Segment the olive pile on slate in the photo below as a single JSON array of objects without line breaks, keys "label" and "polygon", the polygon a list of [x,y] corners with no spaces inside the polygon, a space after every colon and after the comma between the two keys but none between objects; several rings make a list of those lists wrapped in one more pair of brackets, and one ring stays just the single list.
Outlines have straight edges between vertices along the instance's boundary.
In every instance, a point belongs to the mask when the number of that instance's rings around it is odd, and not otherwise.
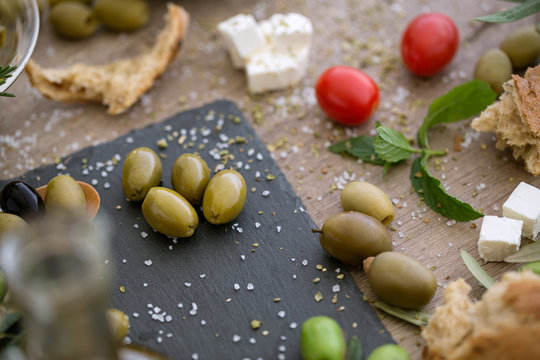
[{"label": "olive pile on slate", "polygon": [[149,8],[146,0],[97,0],[92,7],[92,0],[49,0],[49,22],[54,31],[60,36],[69,39],[79,39],[88,37],[92,35],[98,30],[101,25],[110,30],[120,32],[129,31],[133,31],[145,25],[149,19]]},{"label": "olive pile on slate", "polygon": [[385,193],[375,185],[362,181],[353,181],[346,185],[342,191],[340,199],[344,211],[332,216],[325,221],[321,230],[312,230],[320,234],[319,238],[322,248],[329,254],[342,262],[356,266],[361,265],[366,259],[373,260],[368,264],[364,263],[371,288],[378,298],[392,305],[405,308],[420,308],[429,302],[433,297],[437,286],[434,275],[426,266],[414,259],[404,254],[392,252],[393,246],[391,236],[386,226],[390,225],[395,216],[395,210],[391,201]]},{"label": "olive pile on slate", "polygon": [[244,207],[247,193],[245,180],[241,174],[235,170],[231,169],[222,170],[211,178],[211,172],[206,162],[196,154],[182,154],[175,160],[171,172],[171,179],[172,189],[161,187],[162,167],[161,161],[154,151],[144,146],[133,150],[129,153],[124,164],[122,179],[123,189],[125,196],[132,201],[142,201],[142,212],[145,219],[152,228],[161,233],[168,236],[182,238],[192,236],[199,223],[199,218],[195,207],[202,207],[203,216],[211,224],[224,224],[230,222],[238,216]]},{"label": "olive pile on slate", "polygon": [[513,71],[518,70],[534,65],[540,54],[540,34],[535,25],[528,25],[517,29],[506,36],[501,43],[498,49],[490,49],[485,52],[478,61],[475,67],[474,78],[485,81],[491,86],[493,90],[499,94],[503,92],[502,84],[510,79]]}]

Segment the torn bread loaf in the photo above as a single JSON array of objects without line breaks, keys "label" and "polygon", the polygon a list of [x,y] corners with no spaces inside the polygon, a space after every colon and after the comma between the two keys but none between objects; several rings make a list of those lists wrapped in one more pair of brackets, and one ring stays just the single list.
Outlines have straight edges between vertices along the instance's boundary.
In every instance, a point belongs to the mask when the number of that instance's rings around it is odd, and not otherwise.
[{"label": "torn bread loaf", "polygon": [[186,33],[189,22],[189,14],[182,8],[169,2],[166,17],[166,24],[157,37],[154,45],[149,51],[134,57],[122,59],[103,65],[91,65],[78,63],[63,69],[51,68],[43,69],[34,61],[30,60],[26,68],[31,84],[45,96],[55,101],[68,102],[80,101],[85,102],[100,102],[108,107],[108,114],[118,114],[123,112],[136,102],[153,84],[156,78],[160,76],[174,58]]},{"label": "torn bread loaf", "polygon": [[488,360],[540,359],[540,346],[538,346],[540,337],[540,276],[528,271],[506,273],[501,280],[492,287],[483,295],[482,300],[475,303],[469,299],[468,294],[471,288],[462,278],[448,285],[444,292],[444,304],[436,308],[434,315],[426,327],[422,329],[422,337],[426,340],[423,355],[424,360]]},{"label": "torn bread loaf", "polygon": [[509,147],[515,159],[524,162],[526,170],[536,176],[540,174],[540,65],[528,69],[523,77],[512,75],[512,79],[503,84],[504,91],[499,100],[487,108],[476,118],[472,122],[472,128],[478,131],[491,131],[495,133],[497,138],[496,146],[499,151]]}]

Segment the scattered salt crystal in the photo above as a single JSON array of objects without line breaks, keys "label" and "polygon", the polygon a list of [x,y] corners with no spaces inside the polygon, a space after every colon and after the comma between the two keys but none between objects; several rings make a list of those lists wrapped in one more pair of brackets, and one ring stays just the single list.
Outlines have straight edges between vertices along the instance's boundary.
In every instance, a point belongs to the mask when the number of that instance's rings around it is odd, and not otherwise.
[{"label": "scattered salt crystal", "polygon": [[148,266],[152,265],[152,260],[149,259],[149,260],[144,261],[144,264]]},{"label": "scattered salt crystal", "polygon": [[335,294],[335,292],[339,292],[340,290],[340,286],[337,284],[332,287],[332,290]]},{"label": "scattered salt crystal", "polygon": [[279,310],[278,315],[280,318],[284,318],[286,315],[285,311],[280,311]]},{"label": "scattered salt crystal", "polygon": [[248,283],[247,286],[247,290],[251,291],[254,290],[254,285],[252,283]]},{"label": "scattered salt crystal", "polygon": [[232,339],[233,342],[238,343],[241,339],[242,338],[238,335],[234,335]]},{"label": "scattered salt crystal", "polygon": [[291,330],[292,329],[295,329],[297,327],[297,323],[296,322],[292,322],[290,325]]}]

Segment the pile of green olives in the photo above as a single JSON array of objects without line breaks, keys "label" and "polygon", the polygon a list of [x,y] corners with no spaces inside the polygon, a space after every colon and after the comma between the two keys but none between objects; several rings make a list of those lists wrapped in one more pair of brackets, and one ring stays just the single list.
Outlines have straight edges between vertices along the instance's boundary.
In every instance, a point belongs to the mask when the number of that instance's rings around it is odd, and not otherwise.
[{"label": "pile of green olives", "polygon": [[540,54],[540,34],[535,25],[528,25],[517,29],[509,34],[501,43],[499,48],[491,49],[485,52],[478,61],[475,67],[474,78],[485,81],[491,86],[493,90],[499,94],[503,92],[502,84],[511,78],[513,71],[521,69],[534,64]]},{"label": "pile of green olives", "polygon": [[152,228],[165,235],[182,238],[192,236],[199,223],[199,217],[195,208],[202,206],[202,214],[208,222],[216,225],[228,223],[237,217],[241,213],[246,201],[247,188],[244,178],[238,171],[231,169],[221,170],[211,178],[211,172],[206,162],[196,154],[182,154],[174,162],[171,173],[171,181],[173,190],[160,186],[163,171],[161,161],[154,151],[146,147],[140,147],[131,151],[126,158],[123,169],[122,184],[125,196],[132,201],[142,201],[142,212],[145,219]]},{"label": "pile of green olives", "polygon": [[367,271],[370,287],[378,298],[392,305],[404,308],[420,308],[428,303],[434,296],[437,285],[433,273],[426,266],[414,259],[404,254],[392,252],[392,240],[389,232],[385,227],[390,225],[395,216],[395,209],[390,199],[381,189],[374,185],[364,181],[354,181],[347,184],[342,191],[340,199],[344,211],[332,216],[325,221],[321,230],[312,230],[321,234],[319,240],[324,250],[337,259],[345,263],[357,266],[367,263],[365,259],[373,259]]},{"label": "pile of green olives", "polygon": [[79,39],[91,36],[98,30],[101,25],[110,30],[120,32],[126,32],[133,31],[145,25],[149,19],[149,6],[145,0],[49,0],[49,21],[52,27],[57,34],[65,38],[72,39]]}]

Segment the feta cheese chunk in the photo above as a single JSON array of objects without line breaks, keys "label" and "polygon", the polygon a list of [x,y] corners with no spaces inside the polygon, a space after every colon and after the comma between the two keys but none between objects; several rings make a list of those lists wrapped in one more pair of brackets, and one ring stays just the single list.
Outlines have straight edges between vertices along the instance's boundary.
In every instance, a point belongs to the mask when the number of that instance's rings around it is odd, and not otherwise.
[{"label": "feta cheese chunk", "polygon": [[480,232],[478,244],[478,249],[480,257],[487,261],[501,261],[508,256],[516,253],[520,246],[523,221],[503,217],[491,216],[484,216]]},{"label": "feta cheese chunk", "polygon": [[246,62],[249,57],[256,52],[266,46],[266,41],[262,32],[252,15],[242,14],[238,14],[218,24],[218,29],[224,40],[232,61],[235,68],[244,68]]},{"label": "feta cheese chunk", "polygon": [[[295,51],[296,49],[308,47],[311,45],[311,39],[313,30],[311,22],[307,17],[296,13],[290,13],[286,14],[275,14],[270,17],[269,21],[272,27],[271,30],[271,38],[276,49],[284,51]],[[271,29],[265,29],[265,32],[269,31]],[[265,24],[263,25],[266,27],[269,25]]]},{"label": "feta cheese chunk", "polygon": [[534,239],[540,231],[540,189],[539,189],[524,182],[521,182],[514,190],[503,206],[503,216],[514,219],[523,220],[523,236],[532,239]]},{"label": "feta cheese chunk", "polygon": [[257,54],[251,58],[247,64],[246,69],[249,91],[254,94],[261,93],[268,91],[286,88],[300,81],[305,74],[306,68],[303,64],[307,64],[307,52],[298,54],[298,58],[293,57],[286,53],[281,53],[273,51],[265,51]]}]

